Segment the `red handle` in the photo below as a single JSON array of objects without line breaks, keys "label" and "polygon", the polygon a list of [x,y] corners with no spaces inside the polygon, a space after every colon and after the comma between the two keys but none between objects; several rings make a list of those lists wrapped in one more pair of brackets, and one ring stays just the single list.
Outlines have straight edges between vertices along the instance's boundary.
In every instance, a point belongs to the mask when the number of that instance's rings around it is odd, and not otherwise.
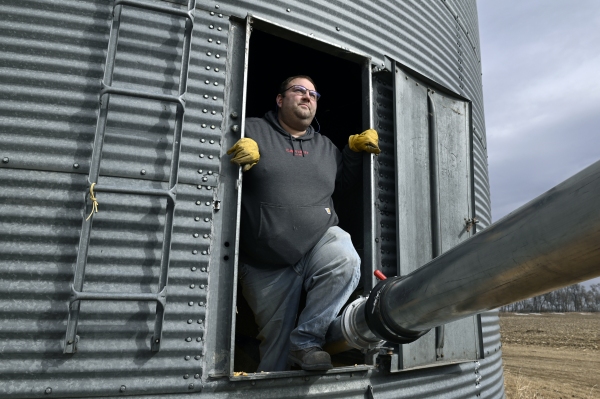
[{"label": "red handle", "polygon": [[379,270],[375,270],[374,273],[375,277],[380,280],[386,280],[387,277],[380,271]]}]

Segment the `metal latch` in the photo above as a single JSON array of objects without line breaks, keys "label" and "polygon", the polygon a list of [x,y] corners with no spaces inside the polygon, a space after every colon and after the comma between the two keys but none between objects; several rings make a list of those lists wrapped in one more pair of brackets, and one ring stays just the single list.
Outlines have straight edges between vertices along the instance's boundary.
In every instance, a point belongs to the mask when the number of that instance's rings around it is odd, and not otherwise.
[{"label": "metal latch", "polygon": [[221,202],[220,200],[217,200],[213,201],[213,208],[216,212],[217,211],[221,209]]},{"label": "metal latch", "polygon": [[466,227],[466,231],[469,232],[472,227],[476,224],[479,223],[479,220],[473,217],[473,218],[466,219],[468,218],[463,219],[465,220]]}]

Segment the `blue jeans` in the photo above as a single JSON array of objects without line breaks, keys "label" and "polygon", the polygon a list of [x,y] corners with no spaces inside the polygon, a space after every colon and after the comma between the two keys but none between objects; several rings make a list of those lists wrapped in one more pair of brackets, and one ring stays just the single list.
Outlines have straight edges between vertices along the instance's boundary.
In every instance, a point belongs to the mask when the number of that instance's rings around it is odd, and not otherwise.
[{"label": "blue jeans", "polygon": [[[282,371],[287,369],[287,357],[290,350],[297,350],[312,347],[322,347],[325,343],[325,335],[330,324],[336,317],[358,284],[360,276],[360,259],[351,242],[350,235],[337,226],[330,227],[317,244],[292,267],[276,269],[264,269],[241,263],[239,271],[243,294],[252,309],[259,331],[257,338],[261,341],[260,348],[261,361],[257,371]],[[306,307],[300,312],[296,329],[295,325],[302,288],[307,292]]]}]

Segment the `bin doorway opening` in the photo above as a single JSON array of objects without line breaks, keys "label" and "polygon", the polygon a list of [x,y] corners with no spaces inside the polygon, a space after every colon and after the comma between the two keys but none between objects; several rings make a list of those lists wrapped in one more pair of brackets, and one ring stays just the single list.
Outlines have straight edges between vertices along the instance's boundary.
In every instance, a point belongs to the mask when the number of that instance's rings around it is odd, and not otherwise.
[{"label": "bin doorway opening", "polygon": [[[312,124],[314,130],[329,138],[341,151],[347,143],[349,135],[361,133],[363,124],[363,108],[371,105],[363,97],[363,65],[285,39],[259,30],[255,27],[250,38],[246,106],[246,118],[263,116],[266,112],[276,109],[276,98],[279,86],[286,78],[296,75],[308,75],[314,80],[317,90],[321,95],[317,108],[316,117]],[[239,371],[254,372],[259,365],[259,342],[256,338],[258,331],[252,312],[242,294],[240,285],[238,283],[234,370]],[[354,245],[359,254],[363,259],[363,187],[361,182],[349,193],[334,193],[333,199],[336,212],[340,220],[339,226],[350,234]],[[334,367],[339,367],[364,363],[364,356],[358,351],[351,351],[332,357]],[[363,293],[360,285],[355,294]],[[304,307],[302,298],[299,311]]]}]

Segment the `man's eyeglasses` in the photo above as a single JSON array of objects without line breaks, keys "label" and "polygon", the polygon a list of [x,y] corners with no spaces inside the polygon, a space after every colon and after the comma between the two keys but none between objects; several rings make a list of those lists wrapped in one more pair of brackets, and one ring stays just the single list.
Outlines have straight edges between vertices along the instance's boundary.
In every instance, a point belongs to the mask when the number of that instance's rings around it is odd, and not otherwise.
[{"label": "man's eyeglasses", "polygon": [[294,94],[301,95],[305,95],[308,91],[310,98],[316,101],[318,101],[319,100],[321,96],[317,91],[311,90],[301,85],[292,85],[284,90],[283,92],[284,92],[291,89]]}]

